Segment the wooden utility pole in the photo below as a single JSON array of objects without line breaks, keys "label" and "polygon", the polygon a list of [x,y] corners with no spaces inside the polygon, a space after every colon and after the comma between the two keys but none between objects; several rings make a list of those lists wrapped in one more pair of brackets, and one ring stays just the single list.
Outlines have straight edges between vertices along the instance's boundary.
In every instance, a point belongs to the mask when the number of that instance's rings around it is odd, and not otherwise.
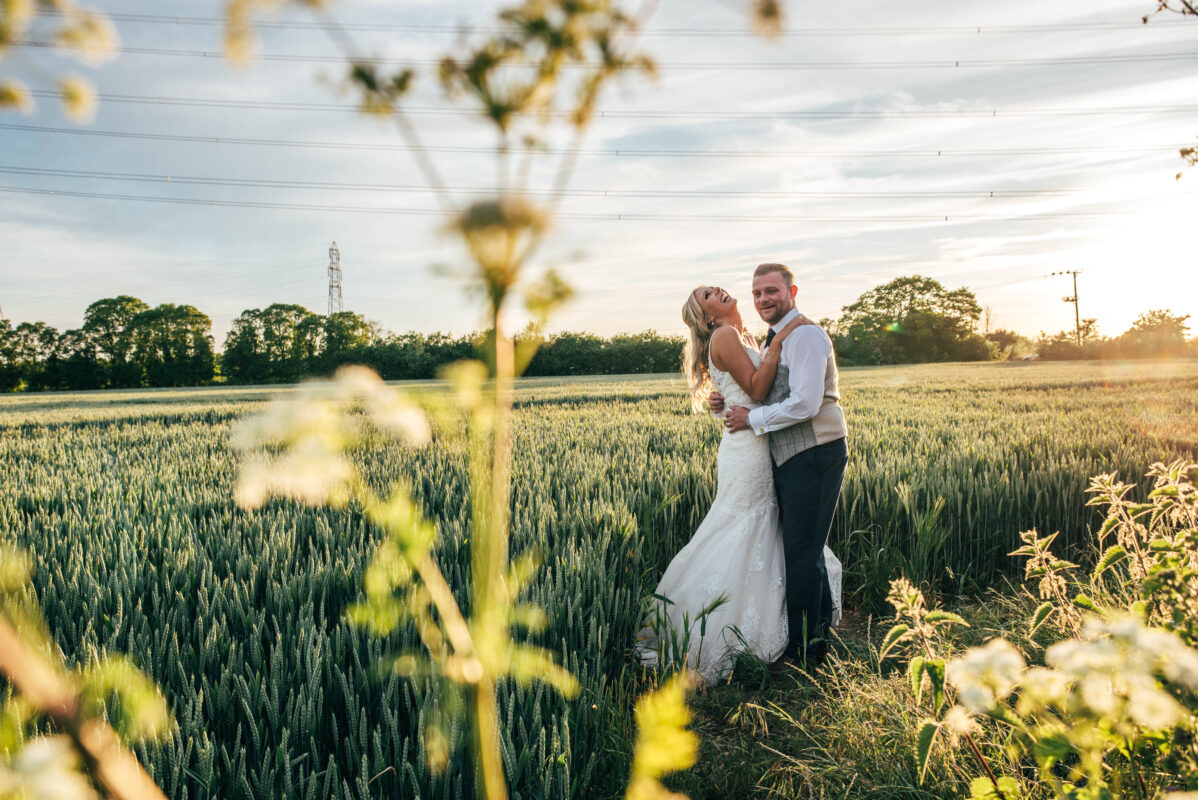
[{"label": "wooden utility pole", "polygon": [[1077,277],[1081,270],[1052,272],[1051,276],[1062,275],[1071,275],[1073,282],[1073,295],[1062,298],[1063,302],[1073,303],[1075,309],[1075,333],[1077,346],[1081,348],[1081,334],[1080,321],[1079,300],[1077,282]]}]

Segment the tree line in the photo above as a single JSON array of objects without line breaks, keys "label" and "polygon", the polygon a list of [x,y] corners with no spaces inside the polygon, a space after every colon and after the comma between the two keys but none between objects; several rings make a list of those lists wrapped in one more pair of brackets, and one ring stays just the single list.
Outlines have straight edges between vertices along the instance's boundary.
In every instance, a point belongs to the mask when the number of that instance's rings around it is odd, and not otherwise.
[{"label": "tree line", "polygon": [[[292,382],[307,375],[331,373],[345,363],[369,365],[386,380],[433,379],[441,367],[457,360],[477,356],[485,342],[485,333],[455,337],[440,333],[391,333],[351,311],[322,316],[295,305],[275,304],[266,308],[245,311],[235,320],[225,342],[220,371],[227,381],[237,383],[263,383]],[[678,369],[683,338],[648,331],[636,334],[622,334],[605,338],[586,333],[558,333],[544,339],[523,374],[535,376],[659,373]],[[516,342],[529,338],[527,333]]]},{"label": "tree line", "polygon": [[1130,328],[1121,334],[1113,337],[1102,336],[1097,329],[1097,319],[1082,319],[1079,327],[1050,334],[1042,331],[1037,339],[1031,340],[1009,331],[999,330],[990,334],[991,338],[1001,343],[1003,353],[1034,353],[1039,358],[1049,360],[1109,360],[1187,356],[1198,357],[1198,337],[1187,341],[1189,315],[1177,315],[1166,309],[1149,311],[1138,316]]},{"label": "tree line", "polygon": [[[87,308],[81,327],[60,332],[44,322],[25,322],[15,325],[0,318],[0,391],[86,390],[91,389],[194,386],[214,383],[245,384],[291,383],[310,376],[331,374],[340,366],[349,363],[369,365],[387,380],[431,379],[445,364],[478,355],[486,334],[455,336],[439,333],[393,333],[351,311],[320,315],[298,305],[278,303],[242,312],[233,322],[221,352],[216,351],[209,317],[190,305],[163,304],[153,308],[133,296],[100,299]],[[545,338],[524,373],[542,376],[659,373],[678,369],[683,338],[648,331],[605,338],[586,333],[558,333]]]},{"label": "tree line", "polygon": [[1096,319],[1081,320],[1080,330],[1066,330],[1051,334],[1042,331],[1035,340],[1004,328],[991,330],[988,315],[968,288],[949,290],[934,279],[921,276],[900,277],[865,293],[853,303],[843,307],[840,318],[820,320],[835,341],[838,360],[842,365],[875,365],[953,361],[1013,360],[1031,357],[1052,360],[1081,359],[1123,359],[1198,356],[1198,339],[1187,340],[1189,315],[1177,315],[1168,310],[1152,310],[1141,315],[1126,332],[1113,338],[1098,335]]},{"label": "tree line", "polygon": [[[393,333],[351,311],[320,315],[298,305],[278,303],[242,312],[233,322],[220,353],[216,351],[209,317],[191,305],[162,304],[152,307],[137,298],[123,295],[96,301],[86,309],[81,326],[61,332],[43,322],[12,323],[0,318],[0,391],[196,386],[219,382],[234,384],[290,383],[309,376],[328,375],[347,362],[370,366],[388,380],[431,379],[447,363],[478,355],[486,334]],[[1095,319],[1084,320],[1079,343],[1075,330],[1030,338],[1005,329],[989,330],[976,296],[966,288],[951,290],[927,276],[906,276],[876,287],[842,309],[840,318],[820,320],[835,342],[839,362],[844,366],[1006,359],[1112,359],[1198,355],[1198,339],[1186,341],[1189,317],[1158,309],[1141,315],[1129,330],[1113,339],[1098,335]],[[565,332],[546,337],[527,366],[526,375],[541,376],[665,373],[679,369],[683,337],[647,331],[604,338],[589,333]]]},{"label": "tree line", "polygon": [[14,327],[9,320],[0,320],[0,392],[24,388],[31,390],[119,388],[147,386],[185,386],[206,384],[213,379],[216,361],[209,317],[190,305],[162,304],[153,308],[137,298],[123,295],[96,301],[87,308],[81,327],[61,332],[43,322],[22,322]]}]

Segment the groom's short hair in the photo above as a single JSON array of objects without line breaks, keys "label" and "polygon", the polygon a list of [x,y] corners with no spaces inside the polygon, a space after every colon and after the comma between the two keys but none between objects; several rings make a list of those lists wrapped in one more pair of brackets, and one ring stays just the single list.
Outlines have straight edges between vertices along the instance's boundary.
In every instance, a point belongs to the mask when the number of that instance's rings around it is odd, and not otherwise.
[{"label": "groom's short hair", "polygon": [[761,263],[756,269],[754,273],[754,278],[775,272],[779,273],[783,276],[788,287],[794,285],[794,276],[791,270],[785,265],[778,263]]}]

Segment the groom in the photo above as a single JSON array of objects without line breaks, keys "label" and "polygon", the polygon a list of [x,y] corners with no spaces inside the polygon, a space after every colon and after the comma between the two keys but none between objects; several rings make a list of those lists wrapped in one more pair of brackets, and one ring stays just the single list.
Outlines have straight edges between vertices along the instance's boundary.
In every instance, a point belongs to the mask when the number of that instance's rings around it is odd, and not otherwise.
[{"label": "groom", "polygon": [[[802,324],[784,341],[774,383],[762,406],[751,410],[736,405],[726,410],[725,421],[729,432],[751,429],[757,436],[768,435],[775,483],[781,514],[785,564],[789,643],[781,660],[817,665],[826,654],[826,633],[833,611],[823,554],[839,495],[847,461],[846,420],[839,405],[838,372],[830,338],[819,325]],[[794,301],[797,291],[792,272],[783,264],[765,263],[756,267],[752,288],[754,305],[762,319],[771,326],[765,345],[798,314]],[[713,392],[710,405],[718,414],[723,408],[723,398]]]}]

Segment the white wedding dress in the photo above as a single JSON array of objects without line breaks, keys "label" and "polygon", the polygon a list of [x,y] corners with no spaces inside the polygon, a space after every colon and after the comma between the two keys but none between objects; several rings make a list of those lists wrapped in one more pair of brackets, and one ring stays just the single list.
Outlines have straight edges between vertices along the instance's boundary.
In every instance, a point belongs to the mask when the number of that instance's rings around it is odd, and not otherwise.
[{"label": "white wedding dress", "polygon": [[[724,679],[731,668],[733,653],[744,649],[767,662],[779,658],[788,643],[784,554],[767,437],[755,435],[750,429],[729,434],[725,429],[718,450],[716,497],[709,511],[687,545],[672,559],[654,593],[670,600],[669,605],[654,599],[649,616],[659,624],[647,623],[636,639],[638,659],[646,665],[657,665],[660,653],[672,651],[665,637],[673,636],[675,643],[683,643],[688,626],[691,635],[685,656],[687,665],[705,685]],[[708,361],[714,387],[724,398],[726,406],[757,407],[729,374],[717,369]],[[840,623],[843,566],[826,546],[823,553],[834,604],[833,625]],[[711,611],[701,632],[699,613],[724,594],[728,601]],[[746,346],[755,367],[760,365],[760,354]],[[669,632],[661,623],[668,619]]]}]

